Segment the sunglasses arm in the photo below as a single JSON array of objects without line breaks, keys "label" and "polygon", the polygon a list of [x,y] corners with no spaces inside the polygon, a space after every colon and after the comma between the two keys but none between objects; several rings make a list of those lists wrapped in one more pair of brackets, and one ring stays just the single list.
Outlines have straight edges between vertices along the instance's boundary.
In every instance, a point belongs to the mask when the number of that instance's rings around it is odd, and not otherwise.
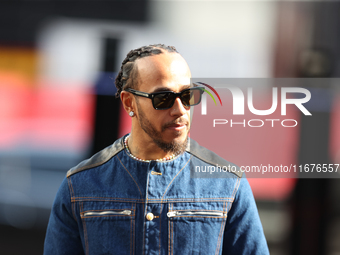
[{"label": "sunglasses arm", "polygon": [[139,91],[132,89],[128,89],[127,91],[135,95],[144,97],[148,98],[152,98],[152,94],[151,96],[150,94]]}]

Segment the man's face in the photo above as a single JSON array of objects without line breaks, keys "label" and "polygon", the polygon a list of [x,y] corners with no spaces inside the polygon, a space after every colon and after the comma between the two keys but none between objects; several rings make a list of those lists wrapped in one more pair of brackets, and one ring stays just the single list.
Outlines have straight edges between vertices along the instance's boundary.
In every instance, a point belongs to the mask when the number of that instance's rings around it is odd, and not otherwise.
[{"label": "man's face", "polygon": [[[151,140],[157,144],[160,148],[166,152],[178,154],[177,153],[183,152],[186,146],[187,138],[190,127],[190,107],[184,106],[178,97],[174,104],[170,109],[162,110],[157,110],[153,108],[151,99],[139,97],[136,98],[137,110],[137,117],[140,128],[138,135],[144,136],[146,141]],[[191,75],[189,67],[183,58],[178,53],[163,53],[158,55],[147,57],[140,59],[136,62],[138,70],[138,90],[143,92],[152,93],[162,91],[168,91],[179,92],[189,87]]]}]

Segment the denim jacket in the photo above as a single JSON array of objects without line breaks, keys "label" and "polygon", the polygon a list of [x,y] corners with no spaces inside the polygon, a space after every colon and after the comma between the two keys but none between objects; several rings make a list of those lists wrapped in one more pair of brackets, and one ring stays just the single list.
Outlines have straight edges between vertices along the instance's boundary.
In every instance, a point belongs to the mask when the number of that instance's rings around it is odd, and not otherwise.
[{"label": "denim jacket", "polygon": [[191,139],[190,144],[185,152],[172,160],[164,162],[153,161],[149,162],[142,162],[131,158],[124,148],[123,137],[113,144],[77,166],[69,170],[55,198],[46,235],[44,251],[44,255],[59,254],[163,254],[201,254],[205,255],[222,254],[269,254],[267,245],[250,186],[240,171],[229,172],[223,171],[219,178],[206,178],[198,173],[206,174],[205,167],[226,166],[231,164],[198,144]]}]

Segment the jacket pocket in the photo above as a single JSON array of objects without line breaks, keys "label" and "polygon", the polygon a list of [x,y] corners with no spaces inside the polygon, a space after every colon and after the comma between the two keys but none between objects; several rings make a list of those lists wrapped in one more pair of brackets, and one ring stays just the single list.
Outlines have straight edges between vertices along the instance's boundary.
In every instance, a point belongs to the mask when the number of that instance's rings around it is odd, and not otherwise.
[{"label": "jacket pocket", "polygon": [[113,209],[109,210],[101,210],[87,211],[82,213],[82,218],[96,217],[100,217],[119,216],[128,216],[132,214],[132,210],[126,210]]},{"label": "jacket pocket", "polygon": [[169,208],[167,213],[169,233],[169,254],[220,254],[222,243],[223,233],[227,216],[226,207],[223,202],[205,202],[203,203],[175,203],[169,204]]},{"label": "jacket pocket", "polygon": [[171,211],[167,213],[168,218],[177,217],[223,217],[227,215],[226,213],[219,211],[196,211],[184,210],[180,210],[178,211]]},{"label": "jacket pocket", "polygon": [[101,202],[83,202],[81,205],[81,210],[80,214],[82,221],[84,236],[85,250],[86,254],[134,254],[135,219],[135,204],[131,203]]}]

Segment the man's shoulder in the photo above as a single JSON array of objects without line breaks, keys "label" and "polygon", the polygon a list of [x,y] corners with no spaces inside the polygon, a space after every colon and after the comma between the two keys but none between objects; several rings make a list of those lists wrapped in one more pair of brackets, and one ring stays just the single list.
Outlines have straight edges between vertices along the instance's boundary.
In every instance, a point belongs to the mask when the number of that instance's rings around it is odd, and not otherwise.
[{"label": "man's shoulder", "polygon": [[113,144],[100,151],[94,155],[92,157],[81,162],[76,166],[70,169],[67,173],[67,177],[71,177],[70,176],[82,171],[96,167],[104,164],[117,154],[124,149],[123,138],[119,138],[121,139],[116,140]]},{"label": "man's shoulder", "polygon": [[200,145],[195,141],[193,139],[189,139],[189,140],[186,151],[195,157],[205,162],[214,166],[221,166],[219,167],[228,166],[233,166],[236,171],[232,171],[234,174],[241,178],[243,173],[242,172],[238,166],[226,160],[218,155],[212,151]]}]

